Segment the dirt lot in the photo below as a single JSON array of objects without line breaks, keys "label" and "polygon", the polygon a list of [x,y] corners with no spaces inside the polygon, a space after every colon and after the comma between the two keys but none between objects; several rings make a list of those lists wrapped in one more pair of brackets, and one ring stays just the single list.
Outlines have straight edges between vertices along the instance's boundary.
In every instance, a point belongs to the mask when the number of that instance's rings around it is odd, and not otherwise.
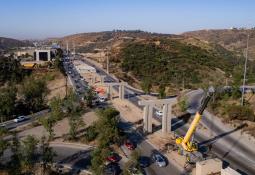
[{"label": "dirt lot", "polygon": [[[68,133],[69,129],[68,119],[66,118],[64,118],[64,119],[60,121],[55,125],[54,130],[56,140],[54,141],[63,141],[62,135],[63,137],[63,135]],[[39,126],[35,127],[22,131],[18,133],[18,136],[22,138],[28,135],[33,135],[37,138],[40,139],[42,136],[47,135],[48,135],[47,131],[45,130],[43,126]],[[86,125],[85,127],[86,127],[90,126],[93,122],[97,120],[97,114],[96,116],[95,112],[87,112],[82,116],[83,120]],[[22,129],[20,128],[22,127],[18,128],[16,129]],[[85,128],[80,128],[83,129]],[[24,125],[23,127],[25,127]]]},{"label": "dirt lot", "polygon": [[47,97],[47,99],[48,101],[54,97],[54,96],[58,96],[62,98],[65,96],[66,90],[66,84],[67,82],[68,87],[70,87],[70,85],[68,81],[67,81],[66,83],[66,78],[59,72],[56,72],[53,80],[49,81],[47,84],[48,90],[49,88],[49,93]]}]

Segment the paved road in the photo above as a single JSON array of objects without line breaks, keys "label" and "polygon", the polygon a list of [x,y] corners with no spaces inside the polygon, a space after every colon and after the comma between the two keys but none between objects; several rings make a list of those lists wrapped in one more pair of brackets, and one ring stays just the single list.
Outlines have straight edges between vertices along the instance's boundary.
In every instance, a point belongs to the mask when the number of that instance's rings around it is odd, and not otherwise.
[{"label": "paved road", "polygon": [[[212,145],[212,153],[216,155],[224,161],[224,165],[230,164],[231,167],[236,169],[244,174],[255,174],[255,151],[250,149],[243,143],[239,143],[239,138],[236,138],[229,134],[235,131],[224,130],[224,125],[220,127],[212,120],[213,118],[206,110],[204,116],[200,122],[205,126],[211,130],[214,136],[213,138],[206,137],[200,133],[196,133],[195,138],[198,142],[205,143],[205,141],[209,141],[213,142]],[[201,98],[203,97],[203,93],[202,89],[197,91],[193,91],[191,95],[190,106],[188,110],[192,114],[196,112],[197,109],[200,104]],[[188,127],[185,121],[174,118],[172,121],[172,130],[176,130],[177,134],[183,135],[187,132]],[[111,79],[111,76],[107,75],[102,69],[97,67],[89,62],[85,60],[85,62],[96,68],[101,73]],[[128,99],[132,102],[132,103],[139,107],[138,102],[139,99],[135,96]],[[160,118],[155,118],[160,121]]]},{"label": "paved road", "polygon": [[[255,153],[254,149],[251,149],[243,139],[241,135],[232,135],[237,131],[243,126],[241,124],[240,128],[232,129],[227,127],[215,116],[214,116],[205,110],[205,111],[201,120],[202,124],[211,131],[211,137],[203,137],[202,135],[196,134],[196,139],[203,145],[212,145],[212,152],[220,158],[224,160],[226,164],[230,164],[230,166],[242,172],[248,174],[255,174]],[[188,111],[192,112],[196,111],[196,110],[199,105],[204,93],[202,89],[194,91],[188,94],[190,107]]]},{"label": "paved road", "polygon": [[[163,175],[167,175],[170,173],[173,175],[177,175],[186,174],[183,172],[170,162],[169,162],[167,167],[161,168],[153,164],[150,167],[146,168],[146,173],[149,175],[155,175],[159,174]],[[145,156],[150,157],[151,151],[156,149],[152,146],[152,145],[145,140],[144,141],[143,137],[136,132],[132,131],[129,135],[129,137],[137,143],[138,143],[138,147],[139,147],[143,156]],[[133,103],[137,105],[138,105],[138,100],[139,100],[136,96],[136,95],[140,95],[142,93],[139,91],[134,91],[130,89],[126,89],[125,91],[126,97],[125,95],[126,98],[129,97],[128,99]],[[105,81],[110,82],[117,82],[117,80],[110,76],[106,73],[102,69],[97,67],[89,62],[88,62],[85,60],[83,60],[85,63],[96,68],[98,74],[103,75],[105,75]],[[123,122],[121,126],[126,132],[126,130],[128,131],[132,125],[130,123],[124,122]],[[118,86],[115,86],[116,91],[118,91]]]},{"label": "paved road", "polygon": [[[26,116],[26,120],[17,123],[12,120],[8,121],[6,125],[5,126],[6,129],[10,130],[16,128],[16,127],[24,125],[32,122],[38,119],[38,118],[43,116],[47,114],[48,112],[49,114],[49,109],[44,109],[46,110],[43,110],[39,112],[35,113],[32,115],[30,115]],[[6,123],[5,121],[4,123]]]},{"label": "paved road", "polygon": [[[137,131],[132,128],[133,124],[129,122],[126,122],[122,117],[122,121],[120,123],[119,127],[128,133],[128,138],[136,143],[138,148],[141,152],[142,157],[143,156],[150,157],[152,151],[156,149],[148,142],[148,141],[144,139],[147,136],[142,136],[142,134],[139,134],[141,133]],[[168,162],[168,163],[167,167],[160,168],[155,164],[153,164],[146,168],[145,170],[148,175],[159,175],[157,174],[163,175],[174,174],[172,175],[179,174],[177,175],[185,174],[185,172],[183,172],[173,164],[171,163],[173,162]]]}]

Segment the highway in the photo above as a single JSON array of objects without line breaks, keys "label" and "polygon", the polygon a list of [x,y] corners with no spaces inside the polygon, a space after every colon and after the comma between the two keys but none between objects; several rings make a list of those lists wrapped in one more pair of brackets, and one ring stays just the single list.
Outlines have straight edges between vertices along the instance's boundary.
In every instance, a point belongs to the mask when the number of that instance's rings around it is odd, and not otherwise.
[{"label": "highway", "polygon": [[[128,122],[122,122],[122,123],[120,127],[124,130],[131,133],[128,136],[138,144],[138,147],[141,151],[142,156],[150,157],[151,156],[151,152],[156,149],[151,145],[151,144],[146,141],[142,135],[130,128],[133,126]],[[170,172],[171,174],[172,175],[182,175],[187,174],[181,170],[175,166],[175,165],[170,162],[169,161],[167,167],[165,167],[161,168],[154,164],[150,165],[149,167],[145,169],[147,175],[159,175],[157,174],[164,175],[169,175]],[[133,103],[137,105],[138,105],[138,101],[139,99],[135,96],[141,94],[141,92],[139,91],[135,91],[135,92],[130,89],[128,89],[124,92],[130,94],[125,96],[131,98],[127,98]],[[107,74],[101,69],[96,67],[92,64],[90,64],[86,62],[86,64],[87,64],[96,68],[97,72],[101,75],[105,75],[105,81],[110,82],[116,82],[118,81]],[[76,85],[74,79],[80,78],[79,77],[79,75],[75,74],[75,76],[70,76],[71,80],[74,84],[75,87]],[[71,62],[67,61],[65,64],[65,68],[72,67],[72,66]],[[118,91],[118,86],[114,86],[115,90]],[[124,121],[123,117],[122,120]],[[65,70],[68,71],[68,69]]]},{"label": "highway", "polygon": [[[207,137],[200,133],[196,132],[194,139],[198,142],[203,143],[209,140],[214,140],[213,144],[210,141],[212,148],[211,153],[215,155],[224,161],[224,165],[229,165],[243,174],[251,174],[249,175],[255,174],[255,155],[254,150],[247,147],[247,145],[239,143],[239,138],[234,137],[230,134],[235,131],[224,130],[224,125],[220,127],[215,122],[211,121],[213,117],[209,115],[207,111],[205,111],[205,114],[201,121],[202,124],[209,129],[213,133],[213,137]],[[200,103],[200,101],[203,96],[203,92],[198,90],[191,93],[190,101],[190,107],[188,111],[193,114],[197,109]],[[188,126],[185,121],[179,120],[175,118],[172,121],[172,130],[174,129],[177,134],[183,135],[187,132]],[[83,59],[85,63],[92,66],[96,68],[99,74],[105,75],[107,80],[117,81],[109,75],[102,69],[93,64],[87,60]],[[133,97],[127,99],[140,108],[142,108],[138,104],[139,99],[135,96],[131,96]],[[135,92],[129,88],[127,93],[136,94],[140,96],[141,92]],[[181,124],[177,127],[174,127],[177,123],[177,122]],[[117,86],[116,88],[117,92],[118,90]]]},{"label": "highway", "polygon": [[40,111],[31,115],[26,116],[26,120],[19,122],[15,122],[12,120],[5,122],[4,122],[5,124],[4,125],[6,129],[10,130],[15,128],[26,124],[31,123],[36,120],[40,117],[46,115],[49,111],[49,109],[45,109],[45,110]]},{"label": "highway", "polygon": [[[218,157],[223,160],[224,160],[226,165],[229,164],[232,168],[236,169],[244,174],[255,174],[255,152],[247,142],[243,139],[241,135],[234,135],[240,128],[232,129],[227,127],[219,120],[214,116],[205,110],[205,111],[201,120],[201,123],[212,132],[212,138],[205,137],[200,134],[196,134],[196,139],[203,145],[212,145],[212,152]],[[192,112],[196,111],[197,108],[200,103],[201,99],[203,96],[203,92],[202,89],[191,92],[189,95],[189,99],[190,107],[189,111]],[[243,126],[241,125],[240,129]]]}]

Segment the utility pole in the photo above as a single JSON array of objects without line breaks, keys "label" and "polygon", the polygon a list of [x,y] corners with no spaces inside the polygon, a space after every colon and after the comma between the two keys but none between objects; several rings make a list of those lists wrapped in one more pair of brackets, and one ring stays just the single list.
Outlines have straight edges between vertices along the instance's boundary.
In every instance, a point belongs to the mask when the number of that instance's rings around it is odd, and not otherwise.
[{"label": "utility pole", "polygon": [[245,83],[246,79],[247,65],[248,55],[249,41],[249,33],[247,33],[247,42],[246,53],[245,58],[246,56],[245,61],[244,69],[243,82],[242,93],[241,104],[243,107],[244,103],[244,95]]},{"label": "utility pole", "polygon": [[107,65],[106,70],[107,68],[107,74],[109,74],[109,49],[107,49]]},{"label": "utility pole", "polygon": [[75,47],[75,43],[73,41],[73,51],[74,49],[73,53],[74,51],[74,57],[76,53]]},{"label": "utility pole", "polygon": [[68,41],[67,42],[66,48],[67,52],[67,57],[69,52],[68,49],[69,51]]}]

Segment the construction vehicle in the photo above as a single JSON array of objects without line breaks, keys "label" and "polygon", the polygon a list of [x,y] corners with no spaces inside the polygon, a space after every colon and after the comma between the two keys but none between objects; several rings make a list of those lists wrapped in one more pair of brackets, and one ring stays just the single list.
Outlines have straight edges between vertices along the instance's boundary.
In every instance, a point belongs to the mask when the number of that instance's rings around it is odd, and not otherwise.
[{"label": "construction vehicle", "polygon": [[198,145],[194,140],[193,142],[193,138],[196,128],[198,125],[201,119],[203,113],[207,105],[214,93],[214,88],[212,87],[210,87],[206,95],[202,101],[199,109],[196,113],[194,118],[185,136],[183,137],[179,137],[175,140],[176,144],[178,147],[178,153],[185,156],[188,163],[194,163],[203,159],[203,155],[202,153],[198,151]]}]

